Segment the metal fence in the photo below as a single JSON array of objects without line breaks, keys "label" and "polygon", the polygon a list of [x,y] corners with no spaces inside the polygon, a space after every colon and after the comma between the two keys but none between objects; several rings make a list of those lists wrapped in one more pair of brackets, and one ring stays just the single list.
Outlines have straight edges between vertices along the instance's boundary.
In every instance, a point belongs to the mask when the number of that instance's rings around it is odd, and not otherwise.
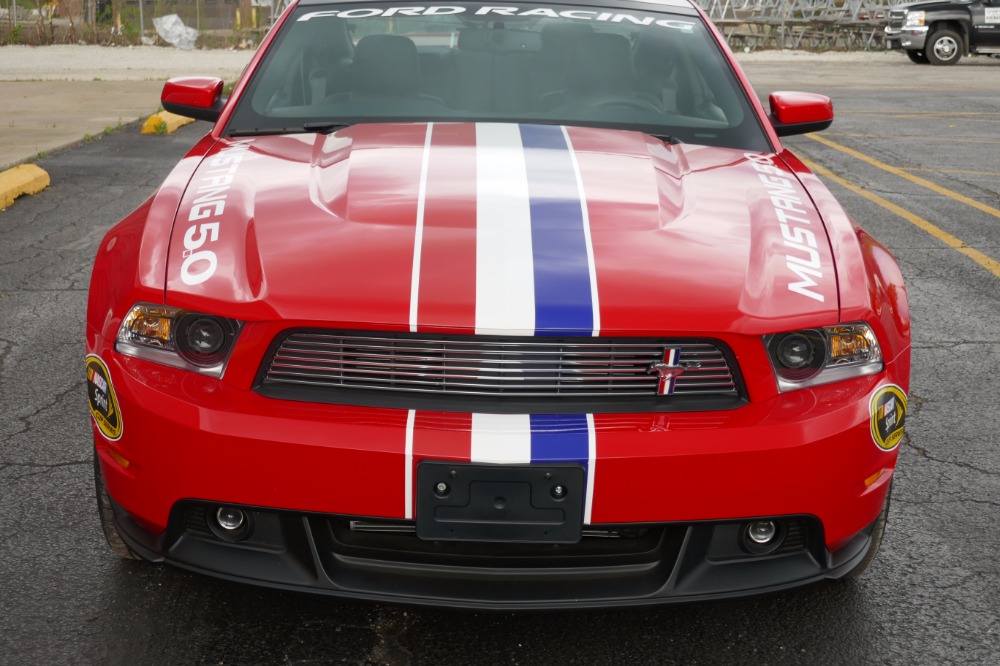
[{"label": "metal fence", "polygon": [[815,50],[870,50],[883,48],[882,33],[890,7],[904,0],[697,0],[702,7],[723,33],[732,48],[750,50],[765,48],[801,48]]},{"label": "metal fence", "polygon": [[199,44],[217,46],[220,42],[237,43],[264,31],[288,0],[0,0],[0,44],[22,43],[31,44],[88,42],[93,43],[156,43],[158,38],[153,19],[176,14],[186,27],[199,31]]},{"label": "metal fence", "polygon": [[[153,18],[176,14],[186,26],[199,31],[198,44],[205,46],[235,45],[256,40],[290,0],[0,0],[0,44],[23,43],[154,43],[158,40],[153,24]],[[889,8],[903,0],[696,0],[716,24],[734,49],[747,50],[783,48],[801,48],[815,50],[869,50],[882,48],[882,31]]]}]

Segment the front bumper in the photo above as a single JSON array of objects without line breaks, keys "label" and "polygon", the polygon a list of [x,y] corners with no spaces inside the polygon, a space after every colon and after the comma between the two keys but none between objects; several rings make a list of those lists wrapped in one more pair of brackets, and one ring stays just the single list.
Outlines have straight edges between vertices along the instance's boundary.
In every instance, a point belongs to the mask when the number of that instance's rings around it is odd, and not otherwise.
[{"label": "front bumper", "polygon": [[[229,580],[276,588],[375,601],[483,609],[543,609],[654,605],[737,597],[783,590],[845,575],[861,561],[871,546],[870,525],[834,554],[822,545],[822,529],[817,519],[801,515],[775,518],[781,533],[781,544],[771,553],[756,556],[737,546],[746,523],[728,522],[609,526],[573,545],[471,543],[458,545],[418,540],[411,521],[355,521],[349,517],[240,507],[254,527],[252,536],[236,543],[209,526],[218,504],[187,501],[175,506],[168,530],[158,536],[147,532],[113,502],[119,532],[132,549],[147,559]],[[361,530],[351,529],[354,522],[366,526]]]},{"label": "front bumper", "polygon": [[[782,394],[727,411],[592,415],[594,454],[585,529],[605,533],[573,545],[441,543],[406,534],[412,525],[414,467],[422,460],[453,460],[451,443],[469,437],[469,415],[293,402],[271,399],[222,381],[102,350],[121,409],[122,434],[110,442],[95,428],[95,443],[123,537],[143,557],[222,577],[265,585],[370,599],[477,607],[532,608],[657,603],[743,595],[783,589],[843,575],[862,559],[869,545],[868,529],[882,509],[898,453],[881,449],[872,441],[869,401],[875,390],[893,381],[893,362],[883,374]],[[758,556],[740,549],[739,534],[749,520],[773,517],[794,538],[789,549]],[[208,528],[214,506],[238,506],[254,512],[255,536],[241,543],[220,538]],[[356,519],[392,525],[392,537],[344,528]],[[617,531],[630,536],[607,538],[606,533]]]},{"label": "front bumper", "polygon": [[900,49],[913,50],[919,51],[924,49],[928,33],[928,26],[917,26],[907,28],[895,29],[887,27],[885,30],[885,40],[886,48],[890,50]]}]

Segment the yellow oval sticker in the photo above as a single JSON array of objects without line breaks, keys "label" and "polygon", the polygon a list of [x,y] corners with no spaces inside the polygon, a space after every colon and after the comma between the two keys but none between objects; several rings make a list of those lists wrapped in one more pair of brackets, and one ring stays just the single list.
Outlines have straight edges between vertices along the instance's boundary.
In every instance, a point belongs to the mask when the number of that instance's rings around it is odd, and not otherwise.
[{"label": "yellow oval sticker", "polygon": [[872,437],[879,448],[885,451],[890,451],[896,448],[899,444],[904,432],[904,426],[907,409],[907,396],[898,386],[889,385],[879,388],[873,395],[870,402],[870,425]]},{"label": "yellow oval sticker", "polygon": [[122,434],[123,426],[120,409],[106,364],[97,355],[87,355],[86,360],[86,368],[88,392],[88,402],[91,413],[98,428],[109,440],[114,441],[119,440]]}]

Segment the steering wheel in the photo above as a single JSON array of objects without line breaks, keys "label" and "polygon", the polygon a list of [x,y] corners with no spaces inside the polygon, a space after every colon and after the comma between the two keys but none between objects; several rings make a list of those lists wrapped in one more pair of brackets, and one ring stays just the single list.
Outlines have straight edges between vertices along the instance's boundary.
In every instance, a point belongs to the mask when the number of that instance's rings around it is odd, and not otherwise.
[{"label": "steering wheel", "polygon": [[590,105],[598,108],[607,107],[626,107],[642,111],[658,113],[662,113],[662,110],[650,101],[641,98],[622,96],[614,96],[595,100],[590,102]]}]

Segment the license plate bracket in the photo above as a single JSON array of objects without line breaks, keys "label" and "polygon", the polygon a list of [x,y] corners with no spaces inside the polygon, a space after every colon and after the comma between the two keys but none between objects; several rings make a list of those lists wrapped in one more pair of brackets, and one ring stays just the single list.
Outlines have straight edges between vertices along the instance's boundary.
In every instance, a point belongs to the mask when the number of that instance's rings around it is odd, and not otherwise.
[{"label": "license plate bracket", "polygon": [[541,543],[576,543],[581,539],[585,484],[585,470],[581,464],[549,465],[494,465],[422,461],[417,466],[416,503],[416,526],[418,538],[428,540]]}]

